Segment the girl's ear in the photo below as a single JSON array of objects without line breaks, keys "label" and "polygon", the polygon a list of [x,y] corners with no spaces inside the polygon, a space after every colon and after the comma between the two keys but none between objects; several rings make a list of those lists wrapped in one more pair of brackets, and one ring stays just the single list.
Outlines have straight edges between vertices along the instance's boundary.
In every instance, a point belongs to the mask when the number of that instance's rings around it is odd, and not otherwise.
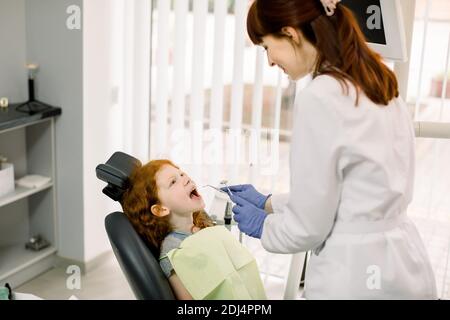
[{"label": "girl's ear", "polygon": [[289,26],[285,27],[284,26],[281,30],[283,35],[287,36],[289,38],[297,44],[300,45],[302,40],[302,37],[301,32],[294,28]]},{"label": "girl's ear", "polygon": [[194,226],[191,227],[191,232],[194,233],[195,233],[201,230],[201,228]]},{"label": "girl's ear", "polygon": [[151,210],[152,214],[158,217],[162,217],[167,216],[170,212],[170,211],[167,207],[156,204],[151,206]]}]

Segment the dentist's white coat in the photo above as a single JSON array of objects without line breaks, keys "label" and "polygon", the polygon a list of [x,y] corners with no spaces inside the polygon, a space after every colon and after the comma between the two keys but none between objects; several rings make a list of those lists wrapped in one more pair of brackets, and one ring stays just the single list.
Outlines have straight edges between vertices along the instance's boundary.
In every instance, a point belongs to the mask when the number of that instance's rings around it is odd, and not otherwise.
[{"label": "dentist's white coat", "polygon": [[413,192],[415,159],[414,150],[414,132],[411,117],[402,98],[393,99],[387,107],[377,106],[361,92],[359,98],[359,106],[355,108],[355,93],[353,85],[349,85],[350,94],[346,97],[339,82],[330,76],[322,75],[311,81],[306,88],[297,94],[294,111],[294,126],[291,144],[290,165],[291,175],[289,195],[273,195],[272,200],[274,214],[269,214],[265,222],[261,239],[263,247],[270,252],[291,253],[313,250],[306,272],[305,298],[313,299],[436,299],[435,278],[424,246],[415,226],[406,215],[407,207],[411,200]]}]

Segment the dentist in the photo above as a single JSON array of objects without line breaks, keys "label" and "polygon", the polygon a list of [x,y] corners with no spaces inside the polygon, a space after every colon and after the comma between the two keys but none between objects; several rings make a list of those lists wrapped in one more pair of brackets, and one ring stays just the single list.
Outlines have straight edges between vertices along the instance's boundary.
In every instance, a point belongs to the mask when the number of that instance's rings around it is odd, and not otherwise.
[{"label": "dentist", "polygon": [[310,299],[436,299],[435,278],[424,246],[415,226],[407,216],[407,208],[413,193],[415,159],[414,134],[411,117],[406,105],[399,95],[397,79],[394,74],[382,61],[381,57],[368,47],[356,20],[349,9],[335,0],[256,0],[250,7],[247,19],[247,29],[252,42],[265,48],[270,66],[279,66],[293,81],[309,75],[313,78],[308,86],[296,96],[290,158],[290,193],[285,195],[263,195],[250,185],[231,186],[234,217],[240,230],[250,236],[261,239],[263,247],[270,252],[291,254],[311,250],[312,254],[306,271],[305,296]]}]

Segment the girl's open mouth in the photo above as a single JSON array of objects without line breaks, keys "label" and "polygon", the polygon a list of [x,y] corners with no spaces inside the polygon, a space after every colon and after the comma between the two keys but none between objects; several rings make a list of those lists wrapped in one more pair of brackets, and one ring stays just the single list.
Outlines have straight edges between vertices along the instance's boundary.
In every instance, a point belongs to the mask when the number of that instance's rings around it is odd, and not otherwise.
[{"label": "girl's open mouth", "polygon": [[201,197],[197,190],[198,189],[193,189],[190,194],[191,195],[189,195],[191,199],[196,200],[200,199]]}]

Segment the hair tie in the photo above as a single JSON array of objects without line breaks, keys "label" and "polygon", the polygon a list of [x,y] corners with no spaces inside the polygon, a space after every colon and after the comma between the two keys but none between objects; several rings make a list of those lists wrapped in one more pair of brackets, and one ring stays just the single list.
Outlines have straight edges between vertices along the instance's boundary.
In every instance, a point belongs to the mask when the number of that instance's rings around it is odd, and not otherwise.
[{"label": "hair tie", "polygon": [[324,8],[327,15],[327,16],[331,16],[333,15],[337,5],[342,0],[320,0]]}]

